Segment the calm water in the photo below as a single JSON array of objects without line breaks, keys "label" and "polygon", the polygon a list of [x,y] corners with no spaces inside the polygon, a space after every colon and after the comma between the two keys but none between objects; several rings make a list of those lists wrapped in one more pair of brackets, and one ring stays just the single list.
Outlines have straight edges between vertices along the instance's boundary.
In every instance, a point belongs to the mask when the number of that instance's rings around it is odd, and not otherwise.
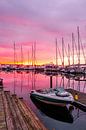
[{"label": "calm water", "polygon": [[[64,108],[60,107],[46,106],[43,104],[36,102],[33,98],[31,101],[30,96],[29,92],[33,89],[50,88],[50,76],[42,74],[36,73],[37,74],[31,72],[27,73],[28,72],[0,72],[0,77],[3,78],[4,86],[4,90],[8,90],[12,92],[10,93],[16,93],[19,97],[23,97],[30,105],[33,110],[44,124],[49,130],[53,130],[51,129],[55,128],[55,130],[86,130],[86,112],[84,112],[77,108],[68,106]],[[72,78],[65,77],[60,75],[56,76],[53,76],[52,79],[53,88],[57,86],[61,86],[65,88],[65,89],[72,88],[76,90],[80,91],[84,93],[86,93],[86,81],[81,81],[81,82],[73,80],[72,79]]]}]

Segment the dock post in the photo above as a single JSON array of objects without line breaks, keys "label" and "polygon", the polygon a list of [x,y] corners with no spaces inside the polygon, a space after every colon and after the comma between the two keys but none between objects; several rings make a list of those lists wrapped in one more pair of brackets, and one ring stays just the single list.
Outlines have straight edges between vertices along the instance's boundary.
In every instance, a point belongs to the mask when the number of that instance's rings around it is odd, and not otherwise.
[{"label": "dock post", "polygon": [[3,89],[3,79],[0,78],[0,89]]},{"label": "dock post", "polygon": [[50,77],[50,88],[52,88],[52,74]]}]

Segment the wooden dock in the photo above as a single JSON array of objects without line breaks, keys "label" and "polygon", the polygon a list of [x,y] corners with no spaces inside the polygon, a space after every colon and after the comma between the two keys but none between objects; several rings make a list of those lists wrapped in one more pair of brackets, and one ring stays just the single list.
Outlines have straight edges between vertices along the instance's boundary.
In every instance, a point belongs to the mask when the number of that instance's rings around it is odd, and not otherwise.
[{"label": "wooden dock", "polygon": [[0,91],[0,130],[47,130],[40,120],[38,118],[28,106],[23,99],[19,99],[16,95],[11,95],[9,91],[3,91],[1,88]]},{"label": "wooden dock", "polygon": [[[72,89],[67,89],[67,91],[71,93],[73,96],[75,100],[73,103],[73,105],[81,109],[86,112],[86,94],[82,92],[77,91]],[[76,98],[76,94],[78,98],[77,100]]]}]

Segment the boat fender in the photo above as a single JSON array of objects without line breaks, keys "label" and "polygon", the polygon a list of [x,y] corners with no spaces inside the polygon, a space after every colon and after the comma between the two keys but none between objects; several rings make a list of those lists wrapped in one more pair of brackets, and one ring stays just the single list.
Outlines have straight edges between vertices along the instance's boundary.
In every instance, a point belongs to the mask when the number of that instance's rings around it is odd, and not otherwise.
[{"label": "boat fender", "polygon": [[75,100],[78,100],[79,98],[77,93],[75,93]]}]

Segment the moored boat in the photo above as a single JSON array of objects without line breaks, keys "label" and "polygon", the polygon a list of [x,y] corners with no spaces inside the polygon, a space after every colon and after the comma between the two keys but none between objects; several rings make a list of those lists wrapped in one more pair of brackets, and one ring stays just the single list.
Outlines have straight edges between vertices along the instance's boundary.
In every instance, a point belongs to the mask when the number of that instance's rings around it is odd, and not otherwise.
[{"label": "moored boat", "polygon": [[43,114],[43,116],[47,116],[54,119],[62,122],[73,123],[73,117],[72,112],[74,108],[71,106],[69,108],[66,106],[62,107],[64,106],[57,106],[49,104],[46,105],[46,104],[40,101],[39,101],[33,97],[31,95],[31,100],[34,104],[39,110],[40,114]]},{"label": "moored boat", "polygon": [[49,88],[51,89],[41,90],[32,90],[30,95],[36,99],[42,102],[47,104],[58,105],[64,106],[64,105],[72,103],[74,100],[74,99],[71,93],[70,93],[66,91],[62,88],[54,88],[56,89]]}]

